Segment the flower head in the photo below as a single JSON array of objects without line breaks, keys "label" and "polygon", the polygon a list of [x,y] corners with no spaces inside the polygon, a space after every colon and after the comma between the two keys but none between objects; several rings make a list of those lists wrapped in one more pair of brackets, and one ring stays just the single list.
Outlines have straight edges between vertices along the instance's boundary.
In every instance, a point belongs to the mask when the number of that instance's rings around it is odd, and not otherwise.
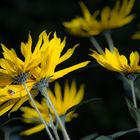
[{"label": "flower head", "polygon": [[116,48],[115,47],[113,51],[109,51],[106,47],[105,52],[104,52],[100,54],[95,51],[94,50],[92,54],[90,55],[95,58],[100,65],[109,70],[121,73],[128,74],[136,73],[140,73],[139,56],[138,52],[137,51],[133,52],[132,51],[129,57],[129,63],[127,59],[124,55],[120,55],[118,49]]},{"label": "flower head", "polygon": [[[97,35],[106,30],[109,30],[115,28],[121,27],[127,24],[132,21],[135,16],[133,15],[129,15],[132,9],[134,4],[134,0],[123,0],[123,2],[117,1],[116,4],[112,10],[109,6],[108,8],[108,6],[102,9],[104,10],[100,11],[102,12],[96,11],[92,14],[91,15],[89,11],[82,1],[80,4],[82,10],[83,16],[84,17],[77,17],[73,19],[69,22],[64,22],[64,25],[72,34],[80,36],[92,36]],[[99,16],[99,19],[96,18]]]},{"label": "flower head", "polygon": [[[23,103],[29,99],[29,98],[22,84],[22,82],[26,82],[28,89],[32,92],[31,90],[35,83],[35,81],[34,80],[30,78],[31,74],[30,71],[39,65],[39,64],[42,60],[44,55],[43,54],[44,52],[42,46],[42,39],[44,32],[42,32],[39,37],[38,41],[32,53],[32,39],[30,35],[29,35],[27,44],[22,42],[21,45],[20,49],[22,54],[24,58],[24,60],[20,59],[17,55],[14,49],[10,49],[10,50],[2,44],[3,54],[4,58],[1,58],[0,61],[0,107],[0,116],[9,111],[10,111],[10,113],[18,110]],[[34,91],[34,94],[32,94],[33,97],[37,95],[37,91]]]},{"label": "flower head", "polygon": [[0,79],[3,79],[1,80],[0,81],[0,86],[4,86],[9,85],[14,82],[14,83],[19,82],[15,80],[19,80],[20,82],[20,79],[18,79],[18,76],[24,79],[25,81],[28,77],[28,72],[29,74],[31,70],[38,66],[41,61],[42,61],[43,57],[43,53],[41,49],[42,42],[42,38],[43,32],[42,32],[39,37],[38,41],[33,52],[32,51],[32,39],[30,35],[29,35],[27,44],[22,42],[20,47],[23,57],[24,55],[24,60],[21,60],[17,55],[14,49],[10,49],[10,50],[5,46],[2,43],[1,45],[3,50],[3,54],[4,58],[1,58],[0,61]]},{"label": "flower head", "polygon": [[50,34],[48,35],[45,33],[43,36],[44,41],[43,46],[45,53],[44,58],[40,65],[31,71],[31,72],[33,76],[36,80],[38,82],[43,79],[48,79],[49,82],[53,81],[77,69],[81,68],[85,66],[90,62],[88,61],[87,61],[71,66],[67,68],[65,68],[61,70],[56,70],[56,67],[63,62],[70,58],[74,52],[75,48],[76,50],[77,45],[76,45],[72,48],[68,49],[62,56],[62,52],[64,48],[66,43],[66,39],[65,38],[62,42],[61,39],[57,37],[56,33],[53,34],[53,38],[49,40],[50,36]]},{"label": "flower head", "polygon": [[[78,91],[76,85],[75,81],[72,81],[71,85],[69,86],[68,82],[65,83],[64,92],[63,94],[60,84],[56,82],[54,88],[54,94],[53,91],[49,89],[48,91],[48,95],[52,101],[52,104],[53,102],[55,108],[58,113],[58,115],[64,117],[65,115],[65,121],[68,122],[72,120],[72,118],[77,117],[77,113],[76,113],[73,111],[72,111],[67,114],[66,113],[69,109],[75,105],[79,104],[83,98],[84,94],[84,87],[85,86],[81,85]],[[40,121],[37,113],[34,108],[30,107],[22,107],[21,109],[23,112],[23,118],[26,123],[31,123],[36,124],[36,126],[28,130],[23,131],[22,134],[29,135],[40,131],[44,129],[44,125],[38,122]],[[46,101],[44,97],[41,102],[42,103],[38,103],[36,100],[36,103],[45,120],[49,123],[50,122],[48,109],[46,105]],[[51,111],[51,112],[55,122],[55,116],[52,110]]]}]

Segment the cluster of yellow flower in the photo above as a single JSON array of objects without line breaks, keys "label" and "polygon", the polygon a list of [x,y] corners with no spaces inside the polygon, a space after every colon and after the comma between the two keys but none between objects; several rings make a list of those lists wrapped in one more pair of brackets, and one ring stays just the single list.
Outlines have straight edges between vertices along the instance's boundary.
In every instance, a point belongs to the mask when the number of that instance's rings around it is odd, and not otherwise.
[{"label": "cluster of yellow flower", "polygon": [[[72,83],[70,87],[66,81],[64,89],[64,93],[63,97],[61,87],[57,82],[54,87],[54,93],[48,88],[48,84],[53,81],[75,70],[84,67],[90,62],[88,61],[83,62],[58,71],[56,71],[56,66],[70,58],[78,45],[76,45],[72,48],[68,49],[63,55],[62,52],[66,43],[66,38],[62,41],[57,36],[55,32],[51,39],[51,33],[47,34],[44,30],[39,36],[38,41],[32,52],[32,39],[29,33],[28,42],[26,43],[21,43],[20,49],[23,56],[24,60],[20,59],[17,55],[14,49],[9,49],[2,44],[1,44],[3,52],[3,58],[0,58],[0,116],[9,111],[10,113],[18,110],[25,101],[29,100],[30,97],[28,93],[29,91],[34,98],[44,88],[48,89],[47,95],[51,100],[59,116],[64,116],[66,121],[70,121],[72,118],[78,116],[73,111],[67,114],[66,113],[68,109],[77,104],[80,103],[83,98],[84,92],[84,87],[82,84],[77,92],[75,80]],[[71,34],[84,37],[89,37],[97,50],[92,52],[91,56],[96,59],[99,64],[109,70],[125,74],[129,80],[134,80],[132,75],[140,72],[139,57],[139,53],[136,51],[131,53],[129,57],[129,63],[125,56],[120,54],[117,48],[114,47],[113,42],[109,33],[110,30],[116,28],[123,26],[131,22],[135,17],[135,15],[130,14],[134,4],[135,0],[124,0],[122,1],[117,1],[116,5],[112,9],[107,6],[101,12],[95,11],[92,15],[82,1],[80,4],[83,13],[83,17],[77,17],[69,22],[63,22],[64,25]],[[25,130],[22,134],[29,135],[33,133],[38,132],[46,127],[40,122],[38,114],[34,108],[34,103],[30,102],[31,107],[22,107],[24,121],[27,123],[33,123],[37,125],[29,130]],[[42,115],[44,120],[48,123],[51,121],[50,114],[52,115],[53,121],[56,120],[54,110],[46,106],[46,98],[44,97],[41,102],[35,101],[35,103],[40,111]],[[104,52],[98,43],[93,36],[101,34],[102,32],[105,36],[109,45],[109,49],[105,48]],[[138,32],[132,36],[133,38],[138,39],[140,38],[140,33]],[[136,108],[136,99],[134,99],[134,104]]]},{"label": "cluster of yellow flower", "polygon": [[[66,38],[62,41],[57,36],[54,32],[53,37],[51,40],[50,38],[51,33],[47,35],[44,30],[40,35],[37,43],[32,53],[32,39],[30,35],[29,35],[27,43],[21,43],[21,52],[25,60],[21,60],[17,55],[14,49],[9,49],[2,44],[3,54],[3,58],[0,58],[0,96],[0,116],[9,111],[10,113],[18,110],[23,103],[29,99],[27,92],[24,86],[25,83],[33,98],[37,95],[40,88],[48,88],[48,83],[53,81],[67,74],[68,73],[85,66],[90,62],[86,61],[63,69],[56,72],[56,66],[70,58],[77,46],[77,45],[69,49],[62,55],[62,52],[64,48],[66,43]],[[72,106],[78,104],[82,100],[83,96],[83,85],[77,93],[76,89],[76,85],[74,81],[69,89],[68,83],[66,83],[65,88],[64,98],[62,101],[62,94],[59,83],[56,83],[55,88],[55,96],[49,89],[49,95],[52,100],[57,111],[60,116],[65,115],[66,111]],[[25,113],[24,117],[27,118],[30,116],[30,120],[36,116],[37,116],[36,112],[29,109],[30,111]],[[66,120],[70,120],[76,114],[72,113],[69,116],[69,113],[67,118],[66,116]],[[38,105],[40,111],[45,109],[46,111],[42,113],[47,113],[46,107],[44,106],[41,107]],[[21,109],[27,111],[28,109]],[[44,105],[44,102],[41,103]],[[47,117],[48,119],[48,113]]]}]

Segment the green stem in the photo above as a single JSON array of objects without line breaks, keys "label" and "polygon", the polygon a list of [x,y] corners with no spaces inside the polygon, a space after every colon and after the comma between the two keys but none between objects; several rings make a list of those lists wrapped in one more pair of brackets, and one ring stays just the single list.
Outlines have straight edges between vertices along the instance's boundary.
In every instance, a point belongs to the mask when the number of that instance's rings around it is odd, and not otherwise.
[{"label": "green stem", "polygon": [[41,91],[42,95],[45,97],[53,111],[60,126],[62,130],[63,136],[64,134],[64,139],[66,140],[70,140],[70,139],[65,127],[62,122],[53,104],[49,96],[48,95],[46,87],[45,89],[44,87]]},{"label": "green stem", "polygon": [[99,53],[103,53],[103,51],[101,47],[94,37],[91,37],[89,38],[91,42],[95,48]]},{"label": "green stem", "polygon": [[134,103],[134,107],[137,108],[137,103],[136,98],[134,85],[134,81],[133,80],[129,80],[132,93],[133,103]]},{"label": "green stem", "polygon": [[43,118],[37,106],[36,105],[36,104],[30,92],[29,91],[27,86],[25,82],[23,83],[22,83],[29,97],[29,98],[31,101],[35,109],[38,114],[41,121],[44,125],[47,132],[51,140],[55,140],[54,139],[48,127],[46,122]]},{"label": "green stem", "polygon": [[111,37],[111,35],[109,31],[106,31],[104,34],[105,37],[107,41],[110,51],[113,51],[114,45],[113,41]]}]

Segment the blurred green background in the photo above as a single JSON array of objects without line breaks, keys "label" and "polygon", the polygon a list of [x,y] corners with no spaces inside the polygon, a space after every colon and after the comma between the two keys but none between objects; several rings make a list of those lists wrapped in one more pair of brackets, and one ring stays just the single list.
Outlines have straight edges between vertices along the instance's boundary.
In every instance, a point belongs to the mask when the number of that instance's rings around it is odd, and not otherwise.
[{"label": "blurred green background", "polygon": [[[91,60],[91,62],[88,66],[83,69],[78,70],[67,75],[65,77],[58,80],[63,86],[64,80],[67,79],[71,80],[74,79],[77,81],[77,85],[84,84],[86,85],[84,101],[93,98],[101,98],[100,101],[93,102],[81,107],[76,111],[79,113],[79,117],[75,119],[71,122],[67,124],[67,129],[72,140],[78,140],[87,135],[94,133],[98,133],[101,135],[109,135],[118,131],[126,130],[137,127],[134,121],[131,117],[125,100],[125,96],[130,97],[130,93],[124,89],[123,85],[117,73],[111,72],[97,65],[96,61],[88,55],[92,52],[88,49],[94,49],[88,38],[75,37],[66,32],[65,28],[63,27],[62,22],[70,20],[76,16],[82,15],[80,9],[78,0],[14,0],[10,1],[6,0],[1,2],[0,7],[0,42],[5,44],[9,48],[13,48],[18,51],[20,50],[20,45],[21,41],[27,41],[28,33],[30,32],[32,36],[34,45],[37,42],[38,36],[45,29],[47,33],[56,31],[59,38],[60,36],[62,39],[67,35],[67,40],[66,49],[67,49],[80,42],[80,45],[73,54],[72,58],[58,68],[69,66],[85,60]],[[132,12],[137,15],[135,19],[129,24],[121,28],[113,30],[112,36],[115,46],[119,48],[120,52],[128,56],[129,53],[133,50],[140,50],[140,40],[131,40],[131,36],[138,28],[138,23],[140,23],[140,1],[136,0],[135,5]],[[108,5],[111,7],[114,5],[116,0],[83,0],[91,12],[93,12],[98,9],[102,9],[103,7]],[[47,140],[45,131],[32,135],[28,137],[14,137],[9,140]],[[11,130],[16,126],[21,126],[24,130],[33,126],[30,126],[22,123],[18,120],[14,120],[13,122],[7,123]],[[133,133],[117,138],[120,140],[139,140],[140,135],[137,133]],[[96,37],[103,48],[108,47],[105,38],[101,35]],[[20,117],[21,111],[11,114],[11,118]],[[1,117],[0,122],[2,123],[8,119],[7,114]],[[1,131],[0,138],[3,140],[3,132]],[[52,87],[54,83],[50,83],[50,87]]]}]

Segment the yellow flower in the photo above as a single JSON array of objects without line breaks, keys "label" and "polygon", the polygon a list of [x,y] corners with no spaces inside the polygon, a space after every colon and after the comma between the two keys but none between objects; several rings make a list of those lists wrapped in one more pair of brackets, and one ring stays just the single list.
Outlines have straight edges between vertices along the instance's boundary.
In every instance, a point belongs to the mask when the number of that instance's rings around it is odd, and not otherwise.
[{"label": "yellow flower", "polygon": [[137,51],[133,52],[132,51],[129,57],[129,60],[127,60],[127,59],[124,55],[120,55],[118,50],[116,49],[118,48],[114,48],[113,52],[109,51],[106,47],[105,52],[104,52],[100,54],[95,51],[94,50],[92,54],[90,55],[95,58],[100,65],[109,70],[121,73],[128,74],[136,73],[140,73],[139,57],[139,53]]},{"label": "yellow flower", "polygon": [[[81,85],[78,91],[76,85],[75,81],[72,81],[70,87],[67,81],[65,84],[64,90],[62,90],[60,84],[56,82],[54,88],[54,94],[53,91],[49,89],[48,92],[48,94],[53,103],[55,108],[58,113],[59,116],[65,116],[65,121],[68,122],[72,120],[72,118],[77,117],[78,114],[73,111],[66,114],[66,113],[68,110],[69,109],[75,105],[79,104],[83,98],[84,94],[84,87],[85,86]],[[23,107],[22,106],[21,111],[23,111],[23,118],[26,123],[32,123],[36,125],[36,126],[28,130],[23,131],[21,134],[27,135],[31,135],[32,134],[40,131],[44,129],[44,125],[39,122],[40,121],[37,113],[34,108],[28,107]],[[49,120],[48,109],[46,105],[46,101],[44,97],[41,102],[42,103],[38,103],[36,100],[36,103],[45,120],[49,123],[50,119]],[[52,109],[51,111],[54,119],[55,121],[55,114],[54,116]],[[64,91],[64,95],[63,93],[62,91]],[[62,96],[63,94],[63,98]]]},{"label": "yellow flower", "polygon": [[21,74],[25,79],[25,81],[29,72],[33,69],[42,61],[43,57],[41,49],[42,41],[42,36],[44,32],[42,32],[39,37],[38,41],[33,52],[32,51],[32,39],[30,35],[29,35],[27,44],[22,42],[20,47],[22,55],[24,56],[24,60],[21,60],[17,55],[14,49],[10,49],[10,50],[2,44],[1,45],[3,50],[3,54],[4,58],[1,58],[0,61],[0,79],[3,79],[1,80],[0,81],[0,86],[4,86],[9,85],[14,82],[18,82],[16,78]]},{"label": "yellow flower", "polygon": [[[4,58],[1,58],[0,61],[0,86],[0,116],[9,111],[10,111],[10,113],[18,110],[23,103],[29,99],[29,98],[23,86],[21,81],[26,82],[28,88],[30,91],[35,84],[35,82],[33,79],[29,78],[28,77],[28,76],[32,77],[30,73],[30,71],[39,65],[39,64],[42,60],[44,56],[44,51],[42,47],[43,36],[44,32],[42,32],[39,37],[38,41],[33,52],[32,51],[32,39],[30,35],[29,35],[27,43],[21,43],[21,47],[20,48],[22,53],[24,57],[24,61],[19,58],[16,53],[14,49],[10,49],[10,50],[7,48],[2,44],[3,54]],[[36,93],[32,94],[33,98],[37,93],[37,90]]]},{"label": "yellow flower", "polygon": [[[69,85],[67,81],[65,83],[64,89],[64,93],[62,98],[62,93],[63,89],[62,91],[60,84],[56,82],[54,88],[54,93],[53,95],[53,91],[49,89],[48,92],[48,94],[53,104],[59,115],[60,116],[64,116],[68,109],[69,109],[73,106],[78,104],[79,103],[80,103],[83,98],[84,94],[84,85],[81,85],[78,91],[77,89],[75,80],[74,82],[73,80],[70,86]],[[66,115],[66,121],[71,121],[72,118],[76,116],[74,115],[78,116],[75,113],[71,112]]]},{"label": "yellow flower", "polygon": [[57,66],[71,57],[73,53],[77,46],[76,44],[73,48],[68,49],[62,56],[62,52],[64,48],[66,43],[66,39],[65,38],[62,42],[61,39],[57,37],[56,33],[54,33],[53,36],[53,38],[49,40],[49,35],[45,34],[43,34],[44,42],[43,46],[45,51],[45,55],[43,56],[44,58],[40,65],[31,71],[31,72],[33,76],[36,80],[38,82],[44,78],[49,79],[49,82],[53,81],[77,69],[81,68],[85,66],[90,62],[88,61],[86,61],[60,70],[56,70],[56,68]]},{"label": "yellow flower", "polygon": [[[75,35],[82,36],[92,36],[97,35],[106,30],[107,30],[120,27],[125,25],[132,21],[135,16],[133,15],[129,15],[132,9],[134,4],[134,0],[123,0],[123,2],[117,1],[116,4],[113,9],[107,6],[100,12],[97,10],[92,14],[91,15],[89,11],[82,1],[80,4],[82,11],[84,17],[77,17],[73,19],[69,22],[64,22],[64,26],[68,29],[68,31]],[[99,15],[99,19],[97,18]],[[99,14],[100,13],[100,16]]]}]

